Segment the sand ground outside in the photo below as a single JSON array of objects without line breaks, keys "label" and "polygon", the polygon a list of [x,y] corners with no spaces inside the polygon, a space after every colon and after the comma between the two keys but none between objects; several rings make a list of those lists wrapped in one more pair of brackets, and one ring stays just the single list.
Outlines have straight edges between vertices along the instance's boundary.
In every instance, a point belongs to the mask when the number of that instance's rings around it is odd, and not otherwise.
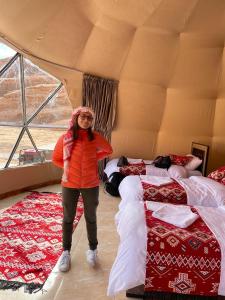
[{"label": "sand ground outside", "polygon": [[[21,128],[12,127],[0,126],[0,167],[4,167],[15,144],[21,130]],[[28,128],[38,149],[53,150],[58,138],[66,129],[54,129],[44,128],[46,129],[40,128]],[[15,166],[19,165],[19,154],[20,150],[25,149],[33,149],[33,146],[26,132],[24,135],[15,153],[11,162],[10,166]]]}]

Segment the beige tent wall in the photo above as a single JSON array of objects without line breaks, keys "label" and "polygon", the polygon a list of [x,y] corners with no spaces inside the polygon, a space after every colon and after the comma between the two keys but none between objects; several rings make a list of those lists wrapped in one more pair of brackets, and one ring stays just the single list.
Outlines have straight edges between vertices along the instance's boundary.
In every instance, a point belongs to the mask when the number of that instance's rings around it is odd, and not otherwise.
[{"label": "beige tent wall", "polygon": [[220,166],[221,164],[225,165],[225,109],[225,52],[223,47],[222,63],[221,68],[221,78],[219,87],[218,91],[218,95],[216,100],[215,113],[213,130],[212,149],[210,158],[210,163],[209,168],[212,169],[215,167]]},{"label": "beige tent wall", "polygon": [[[151,158],[155,152],[155,148],[157,141],[157,137],[165,105],[165,89],[159,86],[155,86],[147,84],[124,80],[120,82],[119,89],[119,100],[117,110],[117,117],[115,129],[112,135],[112,142],[114,150],[114,156],[118,156],[122,154],[132,157],[136,157]],[[151,94],[152,101],[149,99]],[[159,118],[155,118],[156,114]]]},{"label": "beige tent wall", "polygon": [[225,26],[225,0],[79,0],[75,1],[69,0],[62,1],[58,0],[38,1],[17,0],[0,1],[0,36],[29,57],[34,62],[57,77],[65,83],[72,105],[77,107],[81,102],[82,76],[83,72],[119,80],[119,89],[116,121],[112,137],[114,156],[123,155],[150,159],[159,154],[173,153],[182,154],[189,154],[192,141],[210,145],[208,171],[225,164],[225,124],[224,120],[225,110],[225,67],[224,48]]},{"label": "beige tent wall", "polygon": [[73,107],[75,107],[81,105],[82,95],[82,87],[83,73],[78,71],[76,71],[66,68],[45,62],[39,59],[35,58],[31,56],[25,55],[25,56],[29,59],[35,64],[47,72],[53,75],[63,82],[68,94],[68,97]]}]

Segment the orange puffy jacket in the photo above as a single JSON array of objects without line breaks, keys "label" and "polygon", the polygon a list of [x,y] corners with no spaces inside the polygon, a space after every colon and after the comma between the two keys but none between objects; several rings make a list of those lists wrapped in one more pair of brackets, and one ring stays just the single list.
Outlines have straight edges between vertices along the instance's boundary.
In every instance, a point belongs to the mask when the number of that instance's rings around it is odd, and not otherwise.
[{"label": "orange puffy jacket", "polygon": [[[68,177],[68,182],[60,182],[64,187],[75,188],[88,188],[95,187],[99,185],[98,167],[97,161],[103,159],[112,154],[112,148],[110,144],[98,133],[94,131],[94,139],[91,141],[88,140],[87,130],[80,129],[78,132],[78,139],[74,141],[73,147],[69,164]],[[54,150],[52,159],[54,164],[59,167],[63,168],[63,140],[65,133],[58,140]]]}]

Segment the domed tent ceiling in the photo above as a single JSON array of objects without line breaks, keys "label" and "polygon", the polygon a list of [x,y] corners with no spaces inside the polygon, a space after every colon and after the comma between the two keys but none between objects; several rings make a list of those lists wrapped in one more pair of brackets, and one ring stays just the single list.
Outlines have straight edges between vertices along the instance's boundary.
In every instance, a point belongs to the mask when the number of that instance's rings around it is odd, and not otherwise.
[{"label": "domed tent ceiling", "polygon": [[59,78],[66,84],[71,101],[75,107],[81,99],[82,72],[120,80],[116,125],[111,139],[116,153],[145,158],[152,158],[158,153],[174,152],[184,154],[190,151],[191,142],[194,141],[210,145],[210,169],[225,163],[225,73],[224,43],[225,31],[225,0],[71,0],[41,0],[37,1],[19,0],[0,0],[0,33],[2,38],[13,45],[37,64]]}]

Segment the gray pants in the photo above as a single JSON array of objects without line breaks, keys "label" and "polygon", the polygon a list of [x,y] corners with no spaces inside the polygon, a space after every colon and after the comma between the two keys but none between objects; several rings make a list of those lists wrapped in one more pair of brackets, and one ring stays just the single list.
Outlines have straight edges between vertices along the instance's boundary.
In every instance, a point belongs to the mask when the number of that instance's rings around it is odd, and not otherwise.
[{"label": "gray pants", "polygon": [[70,251],[72,242],[73,223],[76,213],[76,209],[79,196],[81,194],[83,198],[84,210],[84,214],[86,223],[87,233],[89,244],[90,250],[95,250],[98,244],[97,235],[97,218],[96,214],[97,208],[99,201],[98,199],[99,195],[99,186],[92,188],[83,188],[79,189],[62,187],[63,207],[63,222],[62,226],[63,230],[63,249]]}]

